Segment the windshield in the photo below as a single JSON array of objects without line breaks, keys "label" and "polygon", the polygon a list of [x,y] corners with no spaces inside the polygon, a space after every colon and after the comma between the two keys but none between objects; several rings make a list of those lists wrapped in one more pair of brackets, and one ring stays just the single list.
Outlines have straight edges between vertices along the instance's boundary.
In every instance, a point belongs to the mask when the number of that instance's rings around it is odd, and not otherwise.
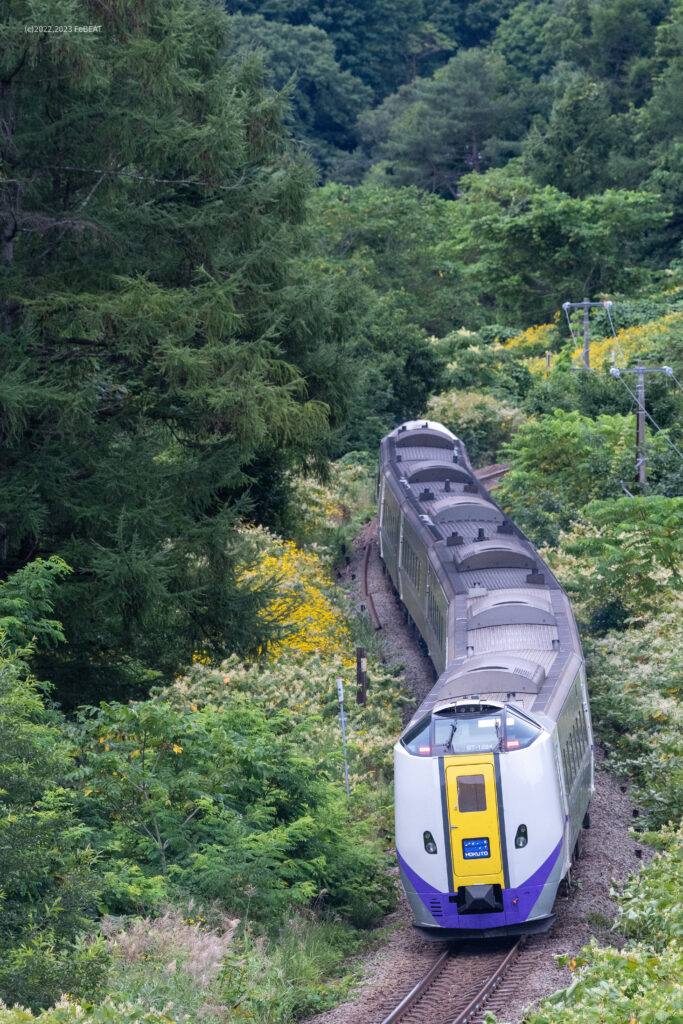
[{"label": "windshield", "polygon": [[481,717],[459,715],[450,712],[434,716],[434,738],[433,742],[435,747],[447,747],[450,753],[481,753],[494,751],[499,748],[502,716],[487,714]]},{"label": "windshield", "polygon": [[410,753],[421,756],[515,751],[527,747],[542,733],[539,726],[509,708],[501,709],[487,707],[477,711],[449,708],[422,719],[407,732],[402,739],[403,745]]}]

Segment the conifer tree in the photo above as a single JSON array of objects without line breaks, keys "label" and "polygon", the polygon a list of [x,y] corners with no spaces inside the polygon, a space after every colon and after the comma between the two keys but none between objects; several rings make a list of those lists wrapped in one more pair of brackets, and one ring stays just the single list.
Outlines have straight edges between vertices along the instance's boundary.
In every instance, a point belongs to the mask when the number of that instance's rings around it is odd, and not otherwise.
[{"label": "conifer tree", "polygon": [[[202,0],[113,0],[105,5],[85,0],[13,0],[6,9],[1,74],[3,293],[0,297],[0,572],[8,574],[38,556],[61,555],[74,570],[58,594],[56,609],[69,641],[62,668],[49,664],[66,701],[93,699],[93,680],[121,695],[150,668],[171,672],[201,643],[213,651],[246,650],[257,640],[259,595],[239,586],[236,522],[249,508],[249,488],[296,462],[323,458],[330,428],[344,413],[344,315],[324,282],[306,282],[297,266],[310,173],[308,165],[290,153],[282,123],[283,99],[264,87],[258,60],[221,58],[230,22],[219,4]],[[65,32],[45,32],[45,26],[68,26]]]}]

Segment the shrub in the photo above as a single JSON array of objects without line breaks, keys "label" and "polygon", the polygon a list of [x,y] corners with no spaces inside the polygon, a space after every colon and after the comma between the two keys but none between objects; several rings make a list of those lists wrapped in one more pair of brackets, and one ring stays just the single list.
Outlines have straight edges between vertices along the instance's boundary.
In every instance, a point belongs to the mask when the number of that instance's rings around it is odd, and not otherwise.
[{"label": "shrub", "polygon": [[678,608],[650,620],[642,626],[587,642],[586,650],[590,671],[591,704],[602,742],[608,751],[608,767],[634,780],[636,798],[647,810],[645,821],[652,829],[683,817],[683,717],[681,713],[683,644],[683,626]]},{"label": "shrub", "polygon": [[442,423],[463,440],[473,464],[479,466],[496,461],[501,446],[509,441],[524,419],[520,410],[493,397],[482,393],[452,390],[430,398],[425,416]]},{"label": "shrub", "polygon": [[[510,471],[502,481],[496,496],[499,504],[535,543],[556,544],[561,530],[567,530],[581,508],[595,499],[617,498],[622,495],[621,481],[630,479],[633,472],[633,420],[624,416],[600,416],[595,420],[575,412],[565,412],[558,409],[552,414],[523,422],[510,442],[503,447],[503,455],[510,461]],[[666,445],[664,438],[659,435],[649,441],[652,452],[661,452]]]},{"label": "shrub", "polygon": [[671,943],[680,943],[683,938],[683,904],[680,898],[680,885],[683,874],[683,824],[677,827],[672,824],[659,832],[643,836],[642,839],[658,846],[660,850],[646,871],[630,876],[624,884],[613,892],[620,904],[619,931],[630,938],[649,943],[659,950],[663,950]]},{"label": "shrub", "polygon": [[[654,496],[590,502],[582,511],[571,532],[561,535],[558,554],[550,557],[568,589],[584,605],[591,630],[600,634],[612,625],[623,626],[628,618],[664,610],[670,605],[682,581],[681,560],[683,553],[683,499]],[[605,621],[607,612],[617,618],[618,622]]]}]

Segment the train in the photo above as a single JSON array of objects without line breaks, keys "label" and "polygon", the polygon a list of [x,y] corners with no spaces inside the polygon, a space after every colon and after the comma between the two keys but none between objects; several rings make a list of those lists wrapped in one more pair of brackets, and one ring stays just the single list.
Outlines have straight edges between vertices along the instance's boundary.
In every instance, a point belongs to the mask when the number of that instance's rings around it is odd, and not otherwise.
[{"label": "train", "polygon": [[594,788],[594,745],[582,649],[569,598],[537,551],[476,478],[463,442],[439,422],[421,420],[403,423],[381,440],[378,485],[378,532],[380,556],[409,619],[425,643],[438,679],[395,743],[395,834],[400,877],[418,929],[425,938],[439,941],[517,935],[546,931],[554,920],[553,908],[559,886],[566,888],[583,830],[591,825],[589,807]]}]

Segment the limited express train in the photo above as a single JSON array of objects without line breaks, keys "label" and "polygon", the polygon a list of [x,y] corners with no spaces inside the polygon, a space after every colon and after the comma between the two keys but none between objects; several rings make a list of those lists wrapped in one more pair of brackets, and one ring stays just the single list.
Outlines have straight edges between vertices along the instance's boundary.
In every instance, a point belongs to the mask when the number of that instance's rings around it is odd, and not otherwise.
[{"label": "limited express train", "polygon": [[593,790],[593,741],[581,645],[568,597],[535,549],[477,481],[462,442],[440,423],[419,421],[404,423],[382,440],[380,454],[379,511],[379,551],[399,595],[427,647],[439,678],[395,745],[396,844],[401,878],[419,930],[427,937],[440,939],[529,933],[550,927],[557,888],[570,871]]}]

